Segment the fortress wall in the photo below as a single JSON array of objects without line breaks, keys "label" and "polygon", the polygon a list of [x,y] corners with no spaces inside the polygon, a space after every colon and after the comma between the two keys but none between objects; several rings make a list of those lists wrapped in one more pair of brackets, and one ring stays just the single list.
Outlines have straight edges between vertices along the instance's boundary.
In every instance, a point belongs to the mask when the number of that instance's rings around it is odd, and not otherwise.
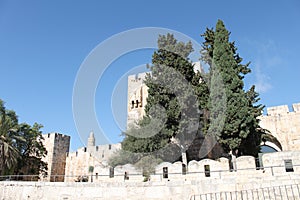
[{"label": "fortress wall", "polygon": [[276,137],[281,144],[284,151],[296,150],[300,150],[300,102],[292,106],[293,110],[291,112],[287,105],[273,107],[267,108],[267,115],[262,116],[259,118],[261,127],[270,131],[272,135]]},{"label": "fortress wall", "polygon": [[92,174],[105,175],[106,177],[109,175],[109,171],[108,164],[107,165],[108,160],[113,154],[116,151],[121,148],[121,144],[108,144],[104,145],[101,145],[89,147],[90,148],[84,147],[80,148],[75,152],[68,153],[66,159],[66,163],[65,174],[71,177],[66,177],[66,181],[69,182],[75,181],[76,177],[83,176],[88,176],[92,173],[89,170],[90,166],[94,167]]},{"label": "fortress wall", "polygon": [[[292,186],[295,188],[300,187],[300,151],[287,151],[285,152],[265,153],[262,158],[264,169],[260,170],[253,169],[255,166],[254,158],[250,156],[241,156],[236,159],[237,171],[229,171],[228,159],[224,158],[217,160],[206,159],[199,161],[191,161],[188,165],[188,172],[186,175],[182,174],[182,162],[177,162],[172,164],[165,162],[157,166],[155,175],[151,175],[151,180],[148,182],[142,182],[143,178],[140,171],[136,170],[132,165],[117,166],[115,169],[115,178],[109,178],[108,168],[98,166],[99,177],[96,178],[94,173],[94,183],[54,182],[24,182],[4,181],[0,182],[0,199],[11,200],[35,199],[46,200],[62,199],[66,200],[77,199],[133,199],[190,199],[191,195],[196,194],[201,194],[247,190],[247,191],[254,190],[261,188],[276,187],[271,189],[271,192],[280,186],[290,195],[300,196],[298,189],[291,192],[291,184],[299,184]],[[88,154],[82,149],[78,152],[77,157],[87,160],[88,163],[93,161],[89,160]],[[293,172],[286,172],[285,160],[292,160]],[[210,176],[205,176],[204,165],[210,165]],[[163,178],[163,167],[168,167],[168,178]],[[124,180],[124,172],[127,171],[129,176],[129,180]],[[67,159],[74,158],[74,153],[70,153]],[[263,194],[259,194],[260,198],[263,198]],[[288,199],[286,196],[281,199]]]},{"label": "fortress wall", "polygon": [[[221,158],[217,160],[204,159],[199,161],[190,161],[187,167],[187,173],[182,175],[182,162],[171,163],[165,162],[158,165],[155,169],[155,174],[151,174],[151,181],[158,181],[195,180],[203,180],[207,179],[205,172],[205,166],[209,166],[210,176],[208,177],[217,179],[230,178],[234,177],[243,180],[253,179],[253,177],[265,177],[265,178],[284,175],[293,175],[298,174],[300,179],[300,151],[292,151],[288,152],[279,152],[263,154],[262,158],[264,170],[256,170],[255,158],[251,156],[242,156],[237,158],[236,161],[237,170],[233,171],[229,169],[229,160],[226,158]],[[82,168],[75,168],[78,170],[72,169],[74,174],[66,173],[68,175],[86,175],[88,176],[93,175],[93,182],[120,182],[124,181],[124,175],[126,171],[129,178],[128,182],[142,182],[144,178],[141,170],[136,169],[133,165],[130,164],[114,167],[114,178],[109,178],[109,168],[102,165],[97,165],[93,160],[95,168],[93,173],[88,173],[89,164],[84,165],[75,163],[69,167],[82,166]],[[285,166],[285,160],[290,160],[291,160],[294,172],[287,172]],[[168,178],[163,178],[163,168],[168,167]],[[66,177],[65,182],[74,182],[74,177]],[[86,162],[93,162],[87,158],[81,158],[84,160],[89,160]]]},{"label": "fortress wall", "polygon": [[[122,181],[118,182],[82,183],[34,182],[0,182],[0,199],[11,200],[36,199],[43,200],[55,200],[59,199],[70,200],[81,199],[86,200],[95,199],[99,200],[106,199],[129,199],[133,200],[142,199],[152,200],[165,199],[190,199],[192,195],[196,194],[196,195],[219,192],[232,192],[234,196],[236,191],[247,190],[251,196],[251,190],[255,192],[260,188],[264,188],[273,187],[278,189],[278,186],[282,186],[284,191],[284,185],[288,185],[287,190],[289,198],[285,196],[281,199],[294,199],[290,195],[299,196],[297,189],[293,190],[294,194],[289,190],[291,184],[300,184],[299,176],[293,175],[287,175],[268,177],[255,177],[247,180],[241,179],[233,175],[233,176],[220,179],[209,177],[202,180],[184,180],[168,181],[133,182],[126,182]],[[264,199],[263,194],[258,194],[260,199]],[[258,199],[257,197],[252,199]]]},{"label": "fortress wall", "polygon": [[264,168],[265,167],[266,167],[265,171],[272,174],[277,174],[286,173],[285,162],[286,161],[290,160],[293,166],[293,168],[294,172],[300,174],[300,157],[299,152],[295,151],[289,151],[287,152],[280,152],[264,154],[262,158]]}]

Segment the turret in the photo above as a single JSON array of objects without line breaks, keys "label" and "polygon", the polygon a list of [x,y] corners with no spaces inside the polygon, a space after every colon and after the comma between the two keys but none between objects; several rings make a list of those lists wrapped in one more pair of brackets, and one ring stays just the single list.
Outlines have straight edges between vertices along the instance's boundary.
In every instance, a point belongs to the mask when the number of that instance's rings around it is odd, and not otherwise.
[{"label": "turret", "polygon": [[89,136],[88,141],[87,147],[88,149],[92,149],[95,145],[95,139],[93,131],[91,131]]}]

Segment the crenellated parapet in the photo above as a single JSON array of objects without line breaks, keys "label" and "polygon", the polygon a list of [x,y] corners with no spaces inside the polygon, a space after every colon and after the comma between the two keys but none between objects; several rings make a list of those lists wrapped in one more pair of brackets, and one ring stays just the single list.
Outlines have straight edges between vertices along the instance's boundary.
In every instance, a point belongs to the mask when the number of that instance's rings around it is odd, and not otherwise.
[{"label": "crenellated parapet", "polygon": [[267,108],[267,116],[275,116],[282,115],[295,114],[300,112],[300,103],[297,103],[292,105],[292,109],[290,112],[288,105],[284,105],[272,107]]}]

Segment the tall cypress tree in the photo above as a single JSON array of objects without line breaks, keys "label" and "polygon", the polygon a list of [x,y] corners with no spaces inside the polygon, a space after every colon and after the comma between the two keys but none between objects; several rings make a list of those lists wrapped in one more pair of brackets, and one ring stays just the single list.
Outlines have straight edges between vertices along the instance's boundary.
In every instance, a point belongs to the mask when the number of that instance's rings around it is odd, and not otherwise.
[{"label": "tall cypress tree", "polygon": [[[248,91],[244,91],[244,85],[243,80],[244,76],[250,72],[249,63],[246,64],[242,64],[242,59],[237,53],[237,49],[234,42],[229,42],[229,33],[221,20],[218,20],[215,30],[211,29],[207,29],[203,36],[205,40],[203,44],[202,56],[201,59],[210,65],[210,73],[209,77],[211,86],[215,82],[214,77],[217,73],[222,79],[222,84],[224,88],[224,94],[226,97],[226,109],[224,110],[224,119],[225,121],[223,129],[219,132],[217,130],[217,135],[218,141],[226,152],[235,149],[239,149],[240,152],[244,154],[256,155],[258,151],[262,132],[258,124],[258,117],[263,109],[263,105],[256,105],[259,99],[258,96],[253,87]],[[220,117],[221,113],[219,108],[223,106],[222,102],[214,101],[213,103],[211,99],[208,103],[208,111],[209,109],[211,119]],[[218,92],[218,88],[214,88],[215,91],[210,91],[213,97],[222,94],[222,90]],[[210,126],[214,126],[211,123]]]}]

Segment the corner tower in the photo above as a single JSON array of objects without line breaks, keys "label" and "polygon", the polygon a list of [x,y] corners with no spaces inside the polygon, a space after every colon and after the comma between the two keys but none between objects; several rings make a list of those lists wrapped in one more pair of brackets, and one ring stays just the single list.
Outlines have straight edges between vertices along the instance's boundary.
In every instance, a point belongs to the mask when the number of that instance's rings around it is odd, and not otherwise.
[{"label": "corner tower", "polygon": [[47,177],[43,180],[54,182],[63,182],[64,180],[66,162],[66,158],[68,151],[69,153],[70,140],[70,136],[65,135],[57,133],[51,133],[47,134],[43,134],[44,140],[43,144],[47,150],[47,154],[45,158],[43,158],[43,162],[47,162],[48,166]]}]

